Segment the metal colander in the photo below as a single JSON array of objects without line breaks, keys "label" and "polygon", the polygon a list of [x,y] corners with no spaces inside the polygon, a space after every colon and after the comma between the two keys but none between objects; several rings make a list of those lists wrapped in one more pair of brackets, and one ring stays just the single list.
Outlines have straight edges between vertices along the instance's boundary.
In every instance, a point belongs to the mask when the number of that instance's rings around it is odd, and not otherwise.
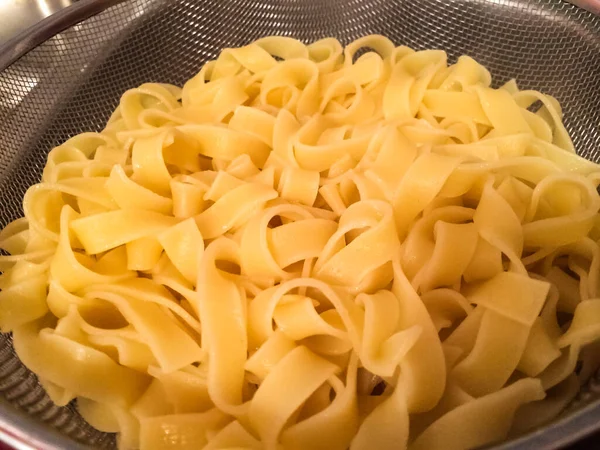
[{"label": "metal colander", "polygon": [[[377,33],[416,49],[439,48],[447,51],[451,61],[466,53],[490,69],[497,86],[514,76],[521,88],[534,88],[555,96],[564,108],[566,126],[581,156],[600,162],[600,17],[562,0],[170,0],[83,0],[48,20],[0,50],[0,227],[22,215],[21,202],[27,187],[39,180],[49,150],[79,132],[101,129],[124,91],[148,81],[181,84],[224,47],[240,46],[265,35],[288,35],[308,42],[331,35],[345,43],[366,34]],[[114,436],[96,431],[84,422],[72,405],[63,408],[54,406],[36,380],[14,355],[10,335],[0,335],[0,426],[6,438],[37,448],[112,448],[115,444]],[[499,449],[558,448],[600,428],[600,375],[590,381],[567,411],[551,425],[495,447]]]}]

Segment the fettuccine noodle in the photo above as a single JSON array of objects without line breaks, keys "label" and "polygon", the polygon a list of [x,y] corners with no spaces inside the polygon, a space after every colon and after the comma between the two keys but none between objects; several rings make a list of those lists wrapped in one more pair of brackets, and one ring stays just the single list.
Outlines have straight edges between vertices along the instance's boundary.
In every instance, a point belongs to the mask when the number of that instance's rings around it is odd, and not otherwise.
[{"label": "fettuccine noodle", "polygon": [[0,328],[13,334],[15,351],[59,406],[73,400],[88,423],[105,432],[117,432],[120,449],[352,449],[454,450],[470,448],[532,429],[559,414],[598,365],[597,344],[600,338],[600,225],[599,166],[578,156],[562,123],[560,106],[554,97],[518,88],[514,81],[492,89],[490,72],[466,55],[450,66],[443,50],[414,51],[380,36],[366,36],[345,47],[331,37],[307,45],[287,37],[267,37],[241,48],[227,48],[182,87],[150,82],[125,93],[103,131],[77,135],[51,151],[40,183],[29,188],[23,202],[24,215],[1,231]]}]

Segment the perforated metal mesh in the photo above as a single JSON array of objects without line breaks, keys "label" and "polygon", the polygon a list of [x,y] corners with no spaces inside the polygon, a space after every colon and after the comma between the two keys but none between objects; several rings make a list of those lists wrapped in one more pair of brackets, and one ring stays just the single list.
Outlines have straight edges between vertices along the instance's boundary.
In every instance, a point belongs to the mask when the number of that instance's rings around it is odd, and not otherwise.
[{"label": "perforated metal mesh", "polygon": [[[204,61],[214,58],[223,47],[240,46],[262,36],[274,34],[292,36],[308,42],[327,36],[337,37],[344,43],[369,33],[384,34],[398,44],[406,44],[416,49],[437,48],[446,50],[452,60],[467,53],[489,68],[497,85],[514,77],[522,88],[534,88],[554,95],[564,108],[566,125],[580,154],[598,162],[600,157],[600,18],[561,0],[301,0],[132,0],[117,5],[53,37],[26,55],[0,74],[0,227],[22,214],[21,201],[27,187],[38,181],[49,150],[73,135],[86,130],[99,130],[117,105],[121,93],[144,82],[157,81],[181,84],[198,71]],[[51,438],[40,434],[47,422],[63,435],[98,448],[114,447],[114,437],[97,432],[83,422],[72,407],[60,408],[53,406],[37,383],[36,379],[15,357],[9,336],[0,334],[0,391],[5,400],[0,406],[8,416],[5,421],[15,423],[48,444]],[[597,383],[590,386],[571,410],[587,405],[599,397]],[[15,416],[5,402],[16,405],[34,419]],[[53,445],[63,448],[69,444],[54,435]]]}]

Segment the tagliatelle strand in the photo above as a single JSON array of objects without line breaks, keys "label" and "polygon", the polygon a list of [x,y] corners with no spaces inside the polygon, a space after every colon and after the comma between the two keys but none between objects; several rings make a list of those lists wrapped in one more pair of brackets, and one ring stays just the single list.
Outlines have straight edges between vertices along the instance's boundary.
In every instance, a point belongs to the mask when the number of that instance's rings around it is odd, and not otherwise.
[{"label": "tagliatelle strand", "polygon": [[[149,82],[126,92],[102,132],[78,134],[50,151],[40,183],[30,187],[23,199],[24,216],[0,230],[0,330],[13,333],[15,350],[58,406],[76,399],[79,413],[98,430],[117,433],[120,449],[164,450],[175,449],[359,450],[363,449],[460,450],[498,441],[543,424],[559,414],[600,364],[596,349],[600,340],[600,166],[576,155],[563,123],[557,100],[536,91],[520,91],[514,81],[495,90],[488,70],[466,55],[448,66],[445,51],[415,51],[373,34],[343,46],[333,37],[306,44],[289,37],[266,37],[239,48],[227,48],[182,87]],[[528,109],[538,100],[544,105],[535,113]]]}]

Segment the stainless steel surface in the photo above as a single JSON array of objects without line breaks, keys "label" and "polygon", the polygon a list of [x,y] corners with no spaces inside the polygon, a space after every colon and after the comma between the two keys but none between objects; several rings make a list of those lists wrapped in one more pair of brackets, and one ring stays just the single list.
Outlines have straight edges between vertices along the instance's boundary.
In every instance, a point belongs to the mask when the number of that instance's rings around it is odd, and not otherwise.
[{"label": "stainless steel surface", "polygon": [[30,27],[35,25],[43,19],[73,4],[75,0],[0,0],[0,44],[4,43]]},{"label": "stainless steel surface", "polygon": [[[49,149],[80,131],[101,129],[124,90],[150,80],[181,84],[198,71],[204,61],[215,57],[223,47],[238,46],[268,34],[292,35],[308,42],[331,34],[344,42],[369,33],[382,33],[396,42],[419,48],[444,48],[453,59],[462,54],[470,54],[491,70],[497,85],[514,76],[522,88],[535,88],[556,96],[564,108],[566,125],[580,154],[600,162],[600,17],[561,0],[242,0],[127,0],[81,0],[72,8],[48,19],[42,26],[0,51],[0,227],[22,214],[21,201],[27,187],[38,180]],[[73,407],[59,408],[52,405],[32,374],[19,362],[12,349],[10,336],[0,334],[0,428],[7,429],[19,439],[35,439],[34,447],[74,448],[74,441],[104,449],[114,445],[114,438],[95,431],[79,417]],[[594,379],[583,391],[568,413],[547,427],[498,447],[504,450],[520,448],[550,449],[562,446],[600,427],[600,381]],[[3,71],[3,66],[40,44]],[[109,5],[107,10],[86,18]]]},{"label": "stainless steel surface", "polygon": [[600,0],[570,0],[570,2],[578,6],[596,14],[600,14]]}]

